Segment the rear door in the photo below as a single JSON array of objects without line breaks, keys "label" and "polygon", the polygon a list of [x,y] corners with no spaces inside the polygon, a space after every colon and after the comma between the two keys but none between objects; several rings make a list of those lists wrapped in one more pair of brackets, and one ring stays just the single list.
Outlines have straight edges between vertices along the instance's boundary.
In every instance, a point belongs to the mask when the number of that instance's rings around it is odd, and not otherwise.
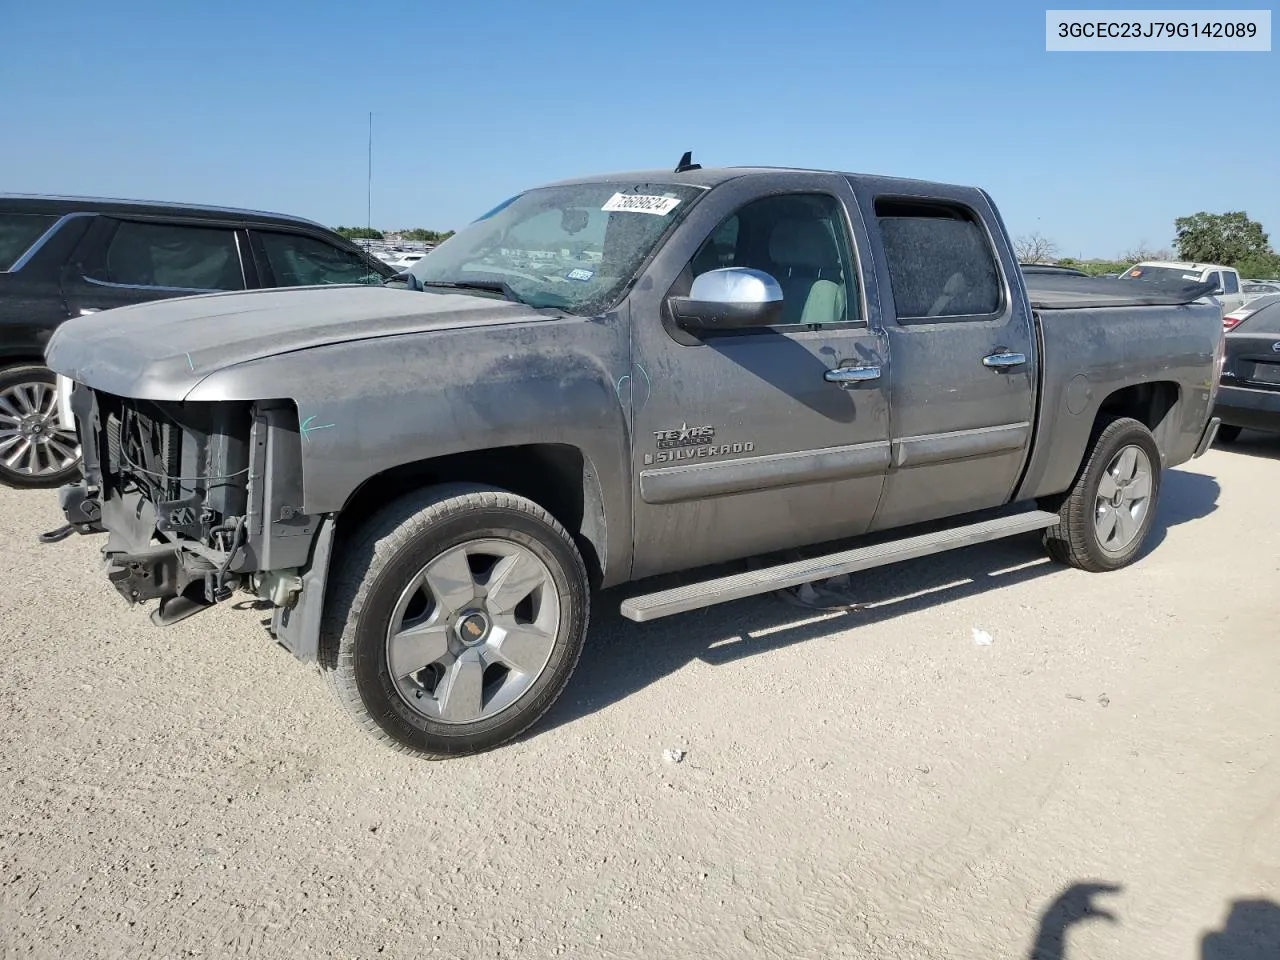
[{"label": "rear door", "polygon": [[882,278],[881,304],[894,368],[891,391],[892,464],[872,529],[882,529],[999,505],[1012,498],[1030,446],[1038,362],[1031,315],[997,214],[980,191],[957,191],[956,195],[899,192],[901,185],[884,184],[893,193],[876,193],[873,180],[861,188],[860,198],[872,221]]},{"label": "rear door", "polygon": [[137,303],[210,292],[244,290],[253,285],[257,275],[250,262],[246,274],[247,238],[242,229],[165,219],[133,219],[100,215],[63,270],[63,290],[71,317]]}]

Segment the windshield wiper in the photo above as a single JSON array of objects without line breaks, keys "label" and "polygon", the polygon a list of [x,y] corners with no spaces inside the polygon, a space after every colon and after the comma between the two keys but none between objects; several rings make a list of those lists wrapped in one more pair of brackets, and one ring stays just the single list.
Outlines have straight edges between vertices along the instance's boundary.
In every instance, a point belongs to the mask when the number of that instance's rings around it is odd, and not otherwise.
[{"label": "windshield wiper", "polygon": [[530,305],[519,296],[506,282],[493,280],[477,280],[475,281],[420,281],[422,289],[437,287],[467,290],[467,289],[500,292],[510,301]]}]

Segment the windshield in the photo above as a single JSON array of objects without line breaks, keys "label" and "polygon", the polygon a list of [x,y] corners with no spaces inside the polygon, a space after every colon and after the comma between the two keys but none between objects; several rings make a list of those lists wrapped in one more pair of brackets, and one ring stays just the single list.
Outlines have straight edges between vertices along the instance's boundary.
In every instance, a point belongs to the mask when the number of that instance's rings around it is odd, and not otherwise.
[{"label": "windshield", "polygon": [[410,271],[428,290],[432,284],[505,284],[516,298],[535,307],[557,307],[574,314],[591,315],[612,306],[662,239],[683,216],[703,189],[681,184],[638,184],[631,182],[593,182],[537,188],[508,199],[421,258]]},{"label": "windshield", "polygon": [[1172,267],[1137,265],[1120,275],[1122,279],[1136,279],[1166,282],[1174,281],[1183,284],[1201,281],[1201,274],[1196,271]]}]

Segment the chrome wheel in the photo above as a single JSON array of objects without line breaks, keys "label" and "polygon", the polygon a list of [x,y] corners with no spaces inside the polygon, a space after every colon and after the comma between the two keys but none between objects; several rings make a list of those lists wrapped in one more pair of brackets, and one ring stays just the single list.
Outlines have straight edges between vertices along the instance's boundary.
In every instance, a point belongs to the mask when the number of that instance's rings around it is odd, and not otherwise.
[{"label": "chrome wheel", "polygon": [[54,385],[37,379],[13,384],[0,391],[0,464],[13,474],[25,477],[42,477],[58,474],[74,466],[81,457],[75,433],[59,429],[57,410],[57,393]]},{"label": "chrome wheel", "polygon": [[1109,463],[1100,480],[1095,503],[1094,520],[1098,543],[1106,553],[1120,554],[1130,546],[1143,528],[1150,502],[1152,487],[1152,464],[1146,452],[1133,444],[1121,448]]},{"label": "chrome wheel", "polygon": [[549,663],[560,627],[561,601],[550,569],[533,551],[512,540],[491,538],[470,541],[443,552],[420,570],[402,593],[392,613],[386,637],[386,662],[398,694],[412,709],[435,722],[459,724],[487,719],[510,707],[528,691]]}]

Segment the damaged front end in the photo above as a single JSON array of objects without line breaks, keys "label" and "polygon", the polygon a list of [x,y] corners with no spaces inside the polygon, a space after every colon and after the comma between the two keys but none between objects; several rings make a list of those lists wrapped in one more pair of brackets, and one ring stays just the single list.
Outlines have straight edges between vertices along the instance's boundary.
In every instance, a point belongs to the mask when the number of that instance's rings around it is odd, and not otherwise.
[{"label": "damaged front end", "polygon": [[108,534],[102,553],[108,580],[130,604],[159,601],[150,618],[159,626],[174,623],[243,591],[274,607],[273,632],[280,638],[298,601],[315,542],[330,518],[304,515],[300,435],[296,408],[292,401],[176,402],[124,398],[76,384],[71,391],[70,410],[82,448],[84,478],[59,492],[68,532]]}]

